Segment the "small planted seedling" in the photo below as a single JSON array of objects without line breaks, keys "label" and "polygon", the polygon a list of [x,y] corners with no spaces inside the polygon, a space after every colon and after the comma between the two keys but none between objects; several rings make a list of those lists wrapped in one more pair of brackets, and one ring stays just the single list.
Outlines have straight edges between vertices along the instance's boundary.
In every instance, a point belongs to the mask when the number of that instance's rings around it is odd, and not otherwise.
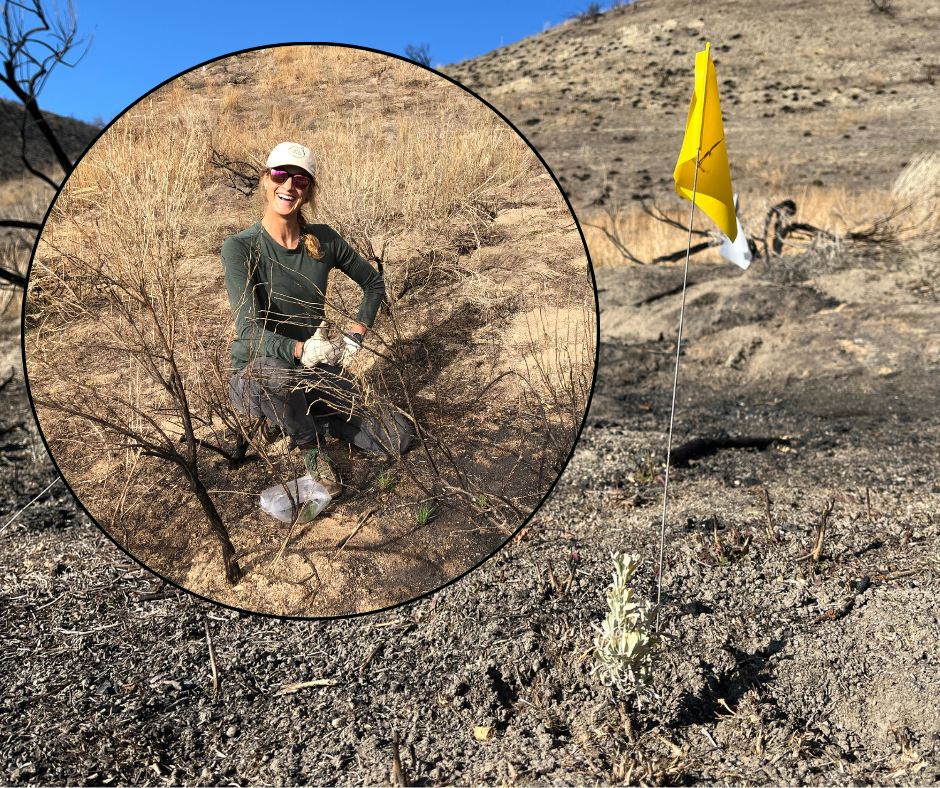
[{"label": "small planted seedling", "polygon": [[476,502],[478,507],[482,510],[485,510],[489,508],[489,499],[485,493],[480,493]]},{"label": "small planted seedling", "polygon": [[635,470],[628,479],[636,485],[645,484],[654,481],[657,474],[657,466],[650,452],[646,452],[644,459],[639,465],[636,471]]},{"label": "small planted seedling", "polygon": [[644,688],[652,682],[652,667],[654,659],[654,649],[659,645],[659,637],[655,632],[656,605],[649,601],[639,603],[633,601],[634,590],[626,586],[640,562],[639,556],[629,556],[616,552],[611,555],[614,563],[613,581],[606,591],[609,610],[599,629],[600,633],[594,640],[592,675],[598,675],[602,684],[615,686],[621,690],[634,693],[639,697],[650,692]]},{"label": "small planted seedling", "polygon": [[428,504],[422,504],[418,509],[416,513],[416,520],[418,525],[422,526],[426,525],[434,519],[434,509]]},{"label": "small planted seedling", "polygon": [[710,551],[704,551],[699,557],[706,564],[726,564],[735,563],[742,560],[748,556],[752,538],[751,533],[743,538],[732,523],[730,527],[731,534],[730,539],[730,545],[725,546],[719,536],[717,515],[713,513],[712,519],[714,548]]},{"label": "small planted seedling", "polygon": [[382,492],[385,492],[389,490],[394,486],[395,480],[394,476],[390,470],[383,467],[378,477],[378,481],[379,487]]}]

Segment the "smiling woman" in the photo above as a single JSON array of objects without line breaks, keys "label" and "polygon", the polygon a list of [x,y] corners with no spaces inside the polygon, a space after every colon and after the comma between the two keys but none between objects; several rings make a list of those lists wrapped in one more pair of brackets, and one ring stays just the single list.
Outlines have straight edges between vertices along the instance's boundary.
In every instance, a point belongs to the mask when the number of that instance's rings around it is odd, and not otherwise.
[{"label": "smiling woman", "polygon": [[[319,436],[337,438],[381,457],[399,456],[411,442],[411,431],[403,414],[381,415],[363,408],[365,395],[343,371],[359,349],[386,293],[382,276],[328,226],[308,224],[302,208],[316,200],[316,161],[308,147],[285,141],[269,154],[261,183],[266,208],[261,222],[225,240],[222,251],[226,288],[236,324],[236,338],[232,345],[233,376],[227,391],[238,412],[263,419],[264,434],[272,438],[286,434],[302,452],[307,473],[337,499],[344,489],[338,468],[320,445]],[[361,287],[364,294],[357,315],[345,335],[329,339],[323,310],[330,271],[335,267]]]}]

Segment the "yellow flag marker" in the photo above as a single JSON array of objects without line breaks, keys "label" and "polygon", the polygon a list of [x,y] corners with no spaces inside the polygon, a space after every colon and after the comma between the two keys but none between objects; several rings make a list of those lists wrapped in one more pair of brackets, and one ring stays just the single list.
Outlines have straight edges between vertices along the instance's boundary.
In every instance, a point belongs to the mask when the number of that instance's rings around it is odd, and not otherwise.
[{"label": "yellow flag marker", "polygon": [[671,451],[675,418],[681,347],[691,249],[692,221],[696,204],[716,223],[732,242],[738,237],[737,223],[714,64],[710,58],[710,42],[703,52],[696,53],[695,68],[695,88],[688,115],[685,135],[674,175],[676,193],[692,202],[689,219],[689,234],[682,291],[673,386],[664,476],[657,596],[656,632],[660,632],[660,618],[667,506],[671,464]]},{"label": "yellow flag marker", "polygon": [[[708,42],[705,51],[696,53],[695,68],[695,88],[688,115],[685,136],[674,173],[675,189],[678,194],[691,201],[696,205],[709,216],[733,242],[737,235],[737,223],[733,200],[731,180],[723,127],[716,74]],[[696,161],[698,170],[696,179]]]}]

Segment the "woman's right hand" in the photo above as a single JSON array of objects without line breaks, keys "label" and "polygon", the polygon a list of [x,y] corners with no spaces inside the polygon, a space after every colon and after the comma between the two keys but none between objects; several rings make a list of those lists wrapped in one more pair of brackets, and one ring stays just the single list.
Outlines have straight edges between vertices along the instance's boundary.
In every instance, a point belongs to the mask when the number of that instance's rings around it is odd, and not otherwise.
[{"label": "woman's right hand", "polygon": [[326,337],[322,324],[317,330],[314,335],[303,343],[300,358],[302,365],[306,367],[313,367],[319,364],[327,364],[334,365],[338,363],[343,353],[345,346],[344,338],[340,336],[331,340]]}]

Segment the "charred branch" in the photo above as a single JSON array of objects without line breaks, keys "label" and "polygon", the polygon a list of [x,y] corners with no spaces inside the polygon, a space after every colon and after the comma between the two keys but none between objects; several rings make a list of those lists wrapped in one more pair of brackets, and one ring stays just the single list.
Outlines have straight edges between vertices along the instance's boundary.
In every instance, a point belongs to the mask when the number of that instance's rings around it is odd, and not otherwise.
[{"label": "charred branch", "polygon": [[252,196],[258,187],[261,172],[255,165],[241,160],[231,159],[212,147],[211,152],[210,164],[223,172],[226,179],[226,185],[246,197]]},{"label": "charred branch", "polygon": [[42,224],[35,222],[23,220],[14,220],[0,220],[0,227],[5,227],[19,229],[33,230],[38,231],[42,229]]},{"label": "charred branch", "polygon": [[[85,42],[85,37],[78,37],[76,16],[70,0],[63,15],[55,5],[51,12],[41,1],[23,2],[9,0],[4,3],[0,47],[3,53],[0,80],[22,104],[24,113],[21,135],[25,145],[25,131],[28,124],[37,130],[46,140],[58,164],[67,176],[71,172],[73,165],[38,104],[38,96],[55,67],[60,64],[70,67],[76,66],[90,47],[91,39],[77,58],[70,60],[69,56]],[[31,173],[55,187],[54,181],[36,170],[24,157],[24,164]]]},{"label": "charred branch", "polygon": [[734,449],[751,448],[762,450],[775,443],[787,444],[787,439],[772,437],[716,437],[712,438],[696,438],[681,445],[671,453],[671,463],[677,466],[713,453],[722,449]]},{"label": "charred branch", "polygon": [[0,279],[16,286],[25,288],[28,279],[16,272],[0,266]]}]

